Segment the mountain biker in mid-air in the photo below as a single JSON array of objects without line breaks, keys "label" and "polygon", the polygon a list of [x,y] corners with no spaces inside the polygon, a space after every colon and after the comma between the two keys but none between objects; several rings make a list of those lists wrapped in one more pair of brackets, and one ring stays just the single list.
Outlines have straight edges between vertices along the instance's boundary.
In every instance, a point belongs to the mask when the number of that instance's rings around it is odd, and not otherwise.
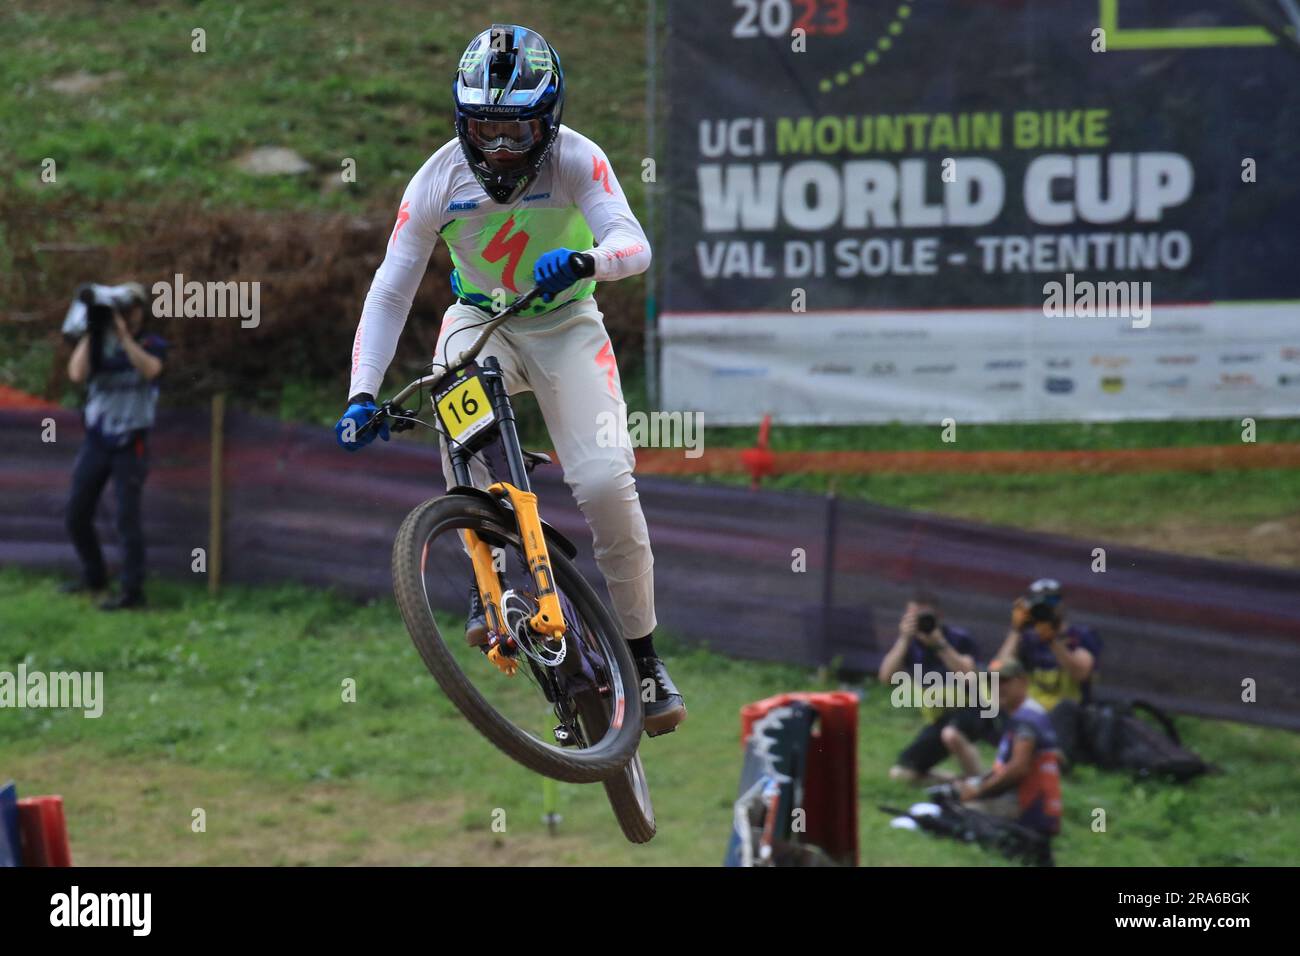
[{"label": "mountain biker in mid-air", "polygon": [[[461,56],[453,89],[457,135],[432,155],[407,186],[387,249],[367,296],[353,344],[349,406],[336,428],[340,445],[355,451],[379,435],[388,440],[388,427],[361,430],[377,410],[375,400],[437,238],[448,243],[454,267],[450,279],[457,301],[444,313],[434,366],[451,364],[502,301],[492,293],[501,289],[513,296],[528,291],[527,276],[542,290],[542,298],[500,327],[485,350],[499,360],[509,392],[534,391],[571,490],[592,531],[596,563],[605,577],[618,621],[636,661],[642,687],[653,681],[653,699],[645,703],[645,728],[651,736],[672,731],[687,715],[683,700],[654,648],[653,556],[632,473],[635,461],[629,441],[611,443],[600,422],[623,421],[621,384],[611,344],[593,296],[596,283],[643,273],[651,259],[649,244],[600,146],[561,123],[565,84],[558,54],[538,33],[517,25],[494,25],[476,37]],[[471,584],[466,639],[478,646],[488,637],[478,588]],[[474,461],[475,485],[486,486],[487,469]],[[449,487],[455,483],[444,441],[443,466]]]}]

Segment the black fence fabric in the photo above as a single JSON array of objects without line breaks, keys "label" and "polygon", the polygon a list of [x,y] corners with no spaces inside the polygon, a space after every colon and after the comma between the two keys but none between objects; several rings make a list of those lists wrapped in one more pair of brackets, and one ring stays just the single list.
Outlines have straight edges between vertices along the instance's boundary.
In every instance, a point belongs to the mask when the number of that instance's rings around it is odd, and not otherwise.
[{"label": "black fence fabric", "polygon": [[[1300,571],[1193,558],[990,526],[840,499],[685,482],[646,475],[637,481],[654,545],[658,616],[665,632],[729,655],[815,666],[833,662],[849,672],[872,673],[892,640],[901,608],[917,585],[940,594],[948,620],[971,629],[984,661],[993,656],[1006,633],[1011,600],[1036,576],[1056,577],[1064,586],[1072,619],[1095,626],[1104,642],[1098,686],[1104,694],[1138,695],[1176,711],[1300,729]],[[408,510],[445,490],[434,446],[400,439],[350,455],[339,450],[327,429],[276,422],[236,413],[226,416],[223,581],[252,584],[295,581],[371,597],[389,594],[392,538]],[[74,412],[6,411],[0,422],[0,564],[71,569],[76,564],[62,518],[71,468],[82,433]],[[153,439],[145,508],[150,573],[192,579],[193,548],[208,547],[210,424],[206,411],[163,413]],[[555,466],[533,473],[544,517],[578,544],[582,571],[598,582],[586,526]],[[100,527],[107,546],[114,543],[111,492],[101,504]],[[57,441],[42,442],[42,419],[55,419]],[[1092,571],[1096,547],[1106,548],[1106,572]],[[1254,681],[1254,702],[1243,701],[1243,681]]]}]

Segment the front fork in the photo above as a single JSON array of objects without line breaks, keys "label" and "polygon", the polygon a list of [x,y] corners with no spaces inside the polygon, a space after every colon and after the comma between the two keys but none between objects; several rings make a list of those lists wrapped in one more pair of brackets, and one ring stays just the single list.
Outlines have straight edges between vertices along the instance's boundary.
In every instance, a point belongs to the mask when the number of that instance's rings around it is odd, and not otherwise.
[{"label": "front fork", "polygon": [[[487,357],[481,364],[479,373],[496,415],[501,445],[505,453],[511,481],[493,483],[487,490],[490,494],[510,500],[535,588],[538,609],[528,623],[534,631],[552,639],[561,639],[567,630],[554,582],[547,545],[538,513],[536,495],[532,492],[519,441],[514,413],[508,397],[499,363],[495,357]],[[504,618],[501,611],[502,591],[490,548],[474,531],[468,529],[462,532],[467,550],[471,558],[489,629],[496,639],[487,656],[505,672],[512,675],[517,667],[516,658],[501,653],[500,637],[506,636]],[[473,487],[469,465],[470,453],[460,445],[449,445],[449,456],[457,484]]]}]

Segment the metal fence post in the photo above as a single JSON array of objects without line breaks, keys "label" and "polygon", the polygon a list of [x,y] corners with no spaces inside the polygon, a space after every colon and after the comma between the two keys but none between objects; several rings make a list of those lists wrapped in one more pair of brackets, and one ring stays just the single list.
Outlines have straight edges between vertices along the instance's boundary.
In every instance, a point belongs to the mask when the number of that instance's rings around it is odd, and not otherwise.
[{"label": "metal fence post", "polygon": [[216,597],[220,590],[223,553],[223,543],[222,539],[224,498],[223,477],[225,393],[217,393],[212,396],[211,407],[209,525],[208,558],[207,565],[209,594]]},{"label": "metal fence post", "polygon": [[832,659],[831,653],[834,597],[834,582],[838,516],[838,499],[832,482],[826,497],[826,523],[823,560],[821,659],[823,666],[830,666]]}]

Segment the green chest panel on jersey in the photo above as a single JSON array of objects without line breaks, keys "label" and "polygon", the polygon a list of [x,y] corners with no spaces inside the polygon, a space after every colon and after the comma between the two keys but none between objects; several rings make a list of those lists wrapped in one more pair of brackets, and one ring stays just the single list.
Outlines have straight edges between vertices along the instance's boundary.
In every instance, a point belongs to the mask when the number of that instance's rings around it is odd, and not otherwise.
[{"label": "green chest panel on jersey", "polygon": [[[545,253],[559,247],[583,252],[593,245],[593,235],[580,211],[574,206],[560,208],[528,207],[454,220],[442,229],[441,236],[448,245],[455,268],[451,278],[453,290],[457,296],[491,309],[493,290],[500,289],[506,293],[506,302],[531,288],[534,264]],[[537,301],[525,314],[539,314],[591,294],[595,286],[594,280],[585,280],[574,285],[547,304]]]}]

